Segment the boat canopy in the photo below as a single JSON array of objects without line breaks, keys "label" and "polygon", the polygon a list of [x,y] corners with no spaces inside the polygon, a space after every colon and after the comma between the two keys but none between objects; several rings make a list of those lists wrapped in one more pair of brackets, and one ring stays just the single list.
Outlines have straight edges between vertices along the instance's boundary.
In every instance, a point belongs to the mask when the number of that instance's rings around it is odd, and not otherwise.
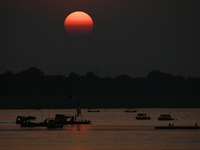
[{"label": "boat canopy", "polygon": [[71,116],[67,116],[62,114],[56,114],[56,118],[63,118],[64,119],[71,118]]},{"label": "boat canopy", "polygon": [[139,116],[143,116],[147,114],[140,113],[136,115]]},{"label": "boat canopy", "polygon": [[162,114],[159,116],[166,117],[171,117],[171,115],[169,114]]}]

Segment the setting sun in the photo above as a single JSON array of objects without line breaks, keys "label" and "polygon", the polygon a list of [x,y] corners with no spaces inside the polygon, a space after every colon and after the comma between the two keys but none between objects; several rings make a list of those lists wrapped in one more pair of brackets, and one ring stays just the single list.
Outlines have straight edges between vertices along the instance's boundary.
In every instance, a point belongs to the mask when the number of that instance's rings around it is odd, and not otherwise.
[{"label": "setting sun", "polygon": [[71,35],[83,35],[91,33],[93,29],[93,21],[91,17],[86,13],[81,11],[77,11],[72,13],[67,16],[64,22],[64,27],[67,33]]}]

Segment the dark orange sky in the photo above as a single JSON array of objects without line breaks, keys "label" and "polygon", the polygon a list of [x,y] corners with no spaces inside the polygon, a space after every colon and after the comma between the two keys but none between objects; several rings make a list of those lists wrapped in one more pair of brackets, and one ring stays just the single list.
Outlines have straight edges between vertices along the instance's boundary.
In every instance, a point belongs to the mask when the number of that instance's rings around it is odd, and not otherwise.
[{"label": "dark orange sky", "polygon": [[[60,74],[67,75],[71,72],[75,72],[79,74],[84,74],[88,71],[98,70],[99,76],[117,76],[122,74],[126,74],[133,77],[140,76],[146,76],[149,71],[156,69],[176,75],[191,76],[200,76],[200,64],[199,60],[200,56],[200,46],[199,42],[200,36],[200,19],[199,0],[128,0],[124,1],[106,0],[60,0],[56,1],[52,0],[37,0],[33,1],[21,0],[19,1],[13,0],[2,1],[0,6],[1,12],[1,34],[0,67],[0,73],[10,70],[15,73],[31,66],[36,67],[42,70],[47,74]],[[93,31],[90,35],[83,38],[73,38],[66,34],[63,24],[66,16],[75,10],[82,10],[89,14],[92,18],[94,22],[94,27]]]}]

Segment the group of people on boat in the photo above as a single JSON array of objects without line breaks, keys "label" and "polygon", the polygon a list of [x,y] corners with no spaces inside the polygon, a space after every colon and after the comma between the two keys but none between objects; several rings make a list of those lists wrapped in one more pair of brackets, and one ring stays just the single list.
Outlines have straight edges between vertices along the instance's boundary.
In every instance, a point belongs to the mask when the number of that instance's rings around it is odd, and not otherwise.
[{"label": "group of people on boat", "polygon": [[141,114],[137,114],[137,116],[135,118],[138,120],[150,120],[152,118],[149,116],[146,115],[148,114],[144,114],[140,113]]},{"label": "group of people on boat", "polygon": [[191,126],[174,126],[174,124],[169,123],[169,125],[167,126],[155,126],[155,129],[196,129],[194,130],[199,129],[200,129],[200,126],[198,126],[198,123],[195,123],[194,127],[193,125]]},{"label": "group of people on boat", "polygon": [[169,123],[169,127],[174,127],[174,124]]}]

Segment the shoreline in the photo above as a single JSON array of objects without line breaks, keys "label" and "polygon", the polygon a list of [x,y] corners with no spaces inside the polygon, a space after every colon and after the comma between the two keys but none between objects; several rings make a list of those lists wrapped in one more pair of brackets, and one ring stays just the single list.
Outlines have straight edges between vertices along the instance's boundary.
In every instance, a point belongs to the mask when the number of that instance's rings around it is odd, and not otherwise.
[{"label": "shoreline", "polygon": [[[180,97],[182,96],[141,96],[119,95],[74,95],[72,99],[71,101],[68,96],[64,95],[58,96],[53,95],[51,96],[0,96],[1,102],[0,109],[38,109],[39,105],[41,109],[66,109],[75,108],[77,103],[80,102],[81,106],[81,108],[96,108],[100,109],[115,108],[125,108],[123,109],[132,108],[200,108],[200,96]],[[72,100],[74,104],[72,106]]]}]

